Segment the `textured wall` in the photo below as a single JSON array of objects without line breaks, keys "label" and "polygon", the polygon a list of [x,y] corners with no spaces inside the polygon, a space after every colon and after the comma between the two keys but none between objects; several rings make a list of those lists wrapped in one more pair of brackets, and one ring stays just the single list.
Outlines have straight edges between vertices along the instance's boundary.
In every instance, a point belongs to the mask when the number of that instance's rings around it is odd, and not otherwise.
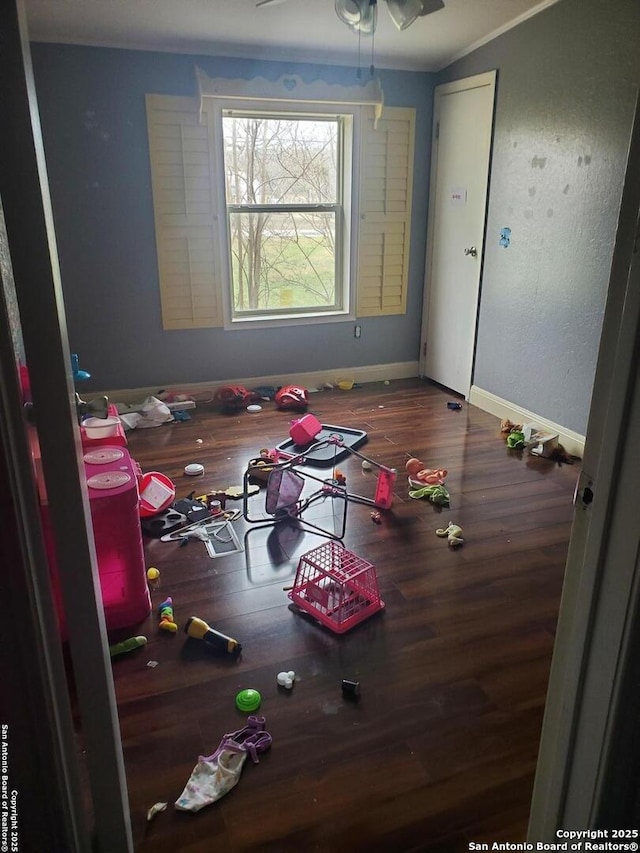
[{"label": "textured wall", "polygon": [[194,65],[201,65],[210,76],[277,78],[283,74],[298,74],[305,79],[356,84],[355,69],[287,64],[57,45],[31,45],[51,190],[71,348],[80,355],[80,365],[94,375],[86,389],[176,385],[182,382],[203,382],[224,378],[288,373],[413,360],[418,359],[423,280],[433,75],[380,71],[386,104],[417,107],[417,133],[409,291],[407,316],[361,320],[362,338],[355,340],[351,323],[226,332],[220,329],[164,332],[161,322],[144,97],[145,93],[195,95]]},{"label": "textured wall", "polygon": [[17,300],[5,223],[4,214],[0,199],[0,285],[7,315],[16,361],[24,364],[25,358]]},{"label": "textured wall", "polygon": [[[640,80],[640,4],[635,0],[564,0],[446,69],[438,78],[439,83],[498,68],[498,84],[484,270],[473,384],[582,434],[586,428],[635,100]],[[505,249],[498,244],[503,227],[511,228],[511,245]]]}]

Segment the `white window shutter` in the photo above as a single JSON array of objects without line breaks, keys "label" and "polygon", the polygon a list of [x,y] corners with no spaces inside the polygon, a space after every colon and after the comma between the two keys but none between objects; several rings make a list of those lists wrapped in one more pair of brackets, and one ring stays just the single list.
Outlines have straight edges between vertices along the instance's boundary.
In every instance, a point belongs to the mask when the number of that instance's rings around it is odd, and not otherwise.
[{"label": "white window shutter", "polygon": [[415,110],[411,108],[385,107],[376,127],[372,115],[363,124],[360,181],[360,216],[357,281],[357,313],[359,317],[403,314],[406,310],[410,241],[415,125]]},{"label": "white window shutter", "polygon": [[199,123],[199,99],[173,96],[146,95],[146,104],[163,328],[168,329],[188,329],[219,326],[223,325],[221,294],[215,271],[217,251],[212,158],[208,127]]}]

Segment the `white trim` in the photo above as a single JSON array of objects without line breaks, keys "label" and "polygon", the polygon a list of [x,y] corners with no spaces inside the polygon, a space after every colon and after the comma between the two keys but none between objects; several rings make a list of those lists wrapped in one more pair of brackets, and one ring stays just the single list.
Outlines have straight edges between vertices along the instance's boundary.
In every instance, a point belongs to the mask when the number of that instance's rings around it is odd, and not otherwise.
[{"label": "white trim", "polygon": [[[228,81],[212,80],[205,77],[211,84],[227,83],[215,96],[205,95],[208,101],[201,100],[200,121],[207,126],[211,142],[213,174],[211,180],[218,246],[216,254],[216,279],[220,284],[223,313],[223,326],[226,331],[242,331],[265,328],[307,325],[331,322],[353,322],[356,318],[356,299],[357,287],[355,261],[357,254],[359,184],[362,105],[344,100],[351,87],[327,86],[312,90],[316,97],[322,91],[342,90],[343,101],[326,101],[304,100],[305,86],[299,94],[302,100],[296,101],[291,98],[271,101],[249,94],[255,91],[246,85],[254,81]],[[273,108],[282,113],[291,113],[294,117],[302,115],[339,115],[343,120],[343,165],[346,169],[342,189],[342,208],[346,220],[343,224],[342,257],[343,294],[341,307],[323,311],[319,308],[313,313],[296,313],[294,308],[290,313],[269,315],[266,311],[253,317],[234,317],[231,301],[230,242],[225,185],[223,114],[225,110],[243,110],[267,113]],[[245,83],[245,88],[238,97],[225,94],[237,83]],[[267,94],[262,84],[270,82],[258,77],[259,86],[255,90]]]},{"label": "white trim", "polygon": [[326,383],[335,384],[338,378],[347,377],[352,378],[358,383],[389,381],[418,377],[418,361],[405,362],[355,367],[336,368],[336,369],[293,374],[226,378],[197,383],[177,383],[130,389],[121,389],[90,392],[90,396],[99,396],[104,394],[109,397],[110,401],[128,404],[139,402],[149,396],[155,395],[162,389],[174,389],[186,394],[193,394],[197,399],[210,392],[212,396],[218,387],[227,384],[238,384],[250,388],[264,386],[278,387],[284,384],[299,384],[311,391],[319,388]]},{"label": "white trim", "polygon": [[556,4],[560,0],[544,0],[510,21],[504,24],[463,49],[449,58],[434,69],[436,71],[440,71],[446,68],[450,65],[519,25],[530,18],[535,16],[547,8]]},{"label": "white trim", "polygon": [[582,458],[584,453],[585,437],[569,429],[549,420],[480,388],[472,384],[469,395],[469,403],[481,409],[502,419],[507,419],[519,423],[536,423],[546,431],[558,434],[560,443],[569,454]]}]

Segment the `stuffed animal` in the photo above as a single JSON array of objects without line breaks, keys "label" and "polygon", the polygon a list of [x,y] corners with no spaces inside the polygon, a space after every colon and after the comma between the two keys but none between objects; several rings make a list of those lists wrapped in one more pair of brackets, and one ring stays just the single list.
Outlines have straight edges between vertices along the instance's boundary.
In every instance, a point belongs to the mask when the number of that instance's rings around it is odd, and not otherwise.
[{"label": "stuffed animal", "polygon": [[434,469],[426,468],[423,462],[413,457],[408,459],[405,465],[405,470],[412,481],[426,485],[444,485],[448,471],[445,469]]},{"label": "stuffed animal", "polygon": [[435,534],[440,537],[447,537],[449,546],[453,548],[457,547],[463,544],[464,540],[461,538],[462,528],[452,522],[449,522],[448,527],[441,529],[436,529]]},{"label": "stuffed animal", "polygon": [[513,431],[522,431],[522,424],[518,424],[514,423],[507,419],[501,421],[501,434],[507,435]]},{"label": "stuffed animal", "polygon": [[513,449],[520,450],[524,448],[526,444],[524,434],[521,430],[513,430],[507,435],[506,443],[508,448]]},{"label": "stuffed animal", "polygon": [[408,493],[409,497],[415,499],[427,498],[431,502],[439,506],[449,506],[450,496],[446,486],[440,485],[426,485],[420,486],[410,487]]}]

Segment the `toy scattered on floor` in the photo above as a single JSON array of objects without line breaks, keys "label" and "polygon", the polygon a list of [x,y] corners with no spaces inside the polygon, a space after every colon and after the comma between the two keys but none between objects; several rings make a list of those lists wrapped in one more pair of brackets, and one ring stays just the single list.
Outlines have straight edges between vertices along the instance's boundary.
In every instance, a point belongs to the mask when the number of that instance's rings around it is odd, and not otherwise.
[{"label": "toy scattered on floor", "polygon": [[501,420],[501,432],[506,435],[507,435],[513,431],[522,431],[522,424],[518,424],[514,423],[507,419]]},{"label": "toy scattered on floor", "polygon": [[359,699],[360,695],[360,682],[352,680],[343,679],[341,683],[342,694],[344,698],[354,701]]},{"label": "toy scattered on floor", "polygon": [[194,477],[203,475],[205,470],[203,465],[199,463],[190,463],[185,466],[184,471],[184,475]]},{"label": "toy scattered on floor", "polygon": [[362,461],[362,470],[366,472],[371,471],[372,469],[372,463],[365,459],[365,460]]},{"label": "toy scattered on floor", "polygon": [[256,689],[248,688],[240,691],[236,696],[235,703],[238,710],[245,712],[251,712],[256,710],[260,707],[262,696]]},{"label": "toy scattered on floor", "polygon": [[112,658],[132,651],[147,644],[147,638],[144,636],[135,636],[118,643],[109,646],[110,657]]},{"label": "toy scattered on floor", "polygon": [[427,498],[432,503],[438,506],[449,506],[450,500],[450,495],[447,489],[444,485],[427,485],[419,487],[410,487],[408,493],[409,497],[415,499]]},{"label": "toy scattered on floor", "polygon": [[525,438],[523,432],[518,430],[512,430],[508,435],[506,439],[507,448],[519,450],[525,448]]},{"label": "toy scattered on floor", "polygon": [[218,800],[227,793],[238,783],[247,755],[250,755],[254,763],[259,763],[258,755],[263,753],[270,748],[272,741],[271,735],[265,731],[266,719],[250,715],[245,726],[236,732],[225,734],[215,752],[209,756],[200,756],[179,799],[175,803],[175,808],[182,811],[197,812],[204,807]]},{"label": "toy scattered on floor", "polygon": [[327,628],[339,634],[344,633],[366,619],[383,610],[386,604],[380,597],[375,567],[370,563],[344,547],[342,543],[332,540],[302,555],[299,560],[293,589],[288,593],[288,597],[298,609],[308,614]]},{"label": "toy scattered on floor", "polygon": [[174,633],[178,630],[178,626],[174,619],[174,615],[172,598],[169,596],[159,606],[159,629],[172,633]]},{"label": "toy scattered on floor", "polygon": [[412,456],[405,464],[405,469],[410,479],[414,481],[418,484],[431,485],[444,485],[448,472],[446,469],[435,469],[427,468],[422,461]]},{"label": "toy scattered on floor", "polygon": [[306,446],[310,444],[322,430],[322,424],[313,414],[307,413],[298,419],[291,421],[290,425],[289,434],[294,443],[298,446]]},{"label": "toy scattered on floor", "polygon": [[283,671],[277,674],[277,684],[290,690],[293,686],[295,679],[295,671]]},{"label": "toy scattered on floor", "polygon": [[168,805],[168,802],[158,802],[153,805],[147,812],[147,817],[146,815],[147,823],[151,821],[155,818],[157,814],[166,810]]},{"label": "toy scattered on floor", "polygon": [[160,573],[158,569],[154,567],[149,567],[147,570],[147,579],[150,581],[155,581],[159,579]]},{"label": "toy scattered on floor", "polygon": [[190,638],[201,640],[208,646],[216,650],[221,650],[229,654],[239,654],[242,649],[242,645],[236,640],[212,628],[203,620],[192,615],[187,621],[184,628],[185,632]]},{"label": "toy scattered on floor", "polygon": [[301,386],[290,384],[281,387],[275,394],[275,402],[278,409],[282,410],[301,411],[305,411],[308,405],[308,393],[306,389]]},{"label": "toy scattered on floor", "polygon": [[370,513],[370,517],[373,522],[378,525],[382,523],[381,515],[379,511],[375,511]]},{"label": "toy scattered on floor", "polygon": [[451,410],[459,410],[462,408],[462,404],[456,401],[451,401],[447,402],[447,408]]},{"label": "toy scattered on floor", "polygon": [[244,408],[249,404],[255,401],[256,395],[241,385],[226,385],[219,388],[214,395],[214,399],[223,412],[234,412]]},{"label": "toy scattered on floor", "polygon": [[465,543],[460,534],[462,533],[462,528],[450,521],[446,528],[435,529],[436,535],[443,538],[446,537],[448,541],[449,546],[453,548],[457,547]]},{"label": "toy scattered on floor", "polygon": [[[243,498],[245,493],[243,486],[234,485],[227,488],[224,493],[227,498],[234,500]],[[258,485],[248,485],[246,492],[248,496],[258,494],[260,490]]]}]

